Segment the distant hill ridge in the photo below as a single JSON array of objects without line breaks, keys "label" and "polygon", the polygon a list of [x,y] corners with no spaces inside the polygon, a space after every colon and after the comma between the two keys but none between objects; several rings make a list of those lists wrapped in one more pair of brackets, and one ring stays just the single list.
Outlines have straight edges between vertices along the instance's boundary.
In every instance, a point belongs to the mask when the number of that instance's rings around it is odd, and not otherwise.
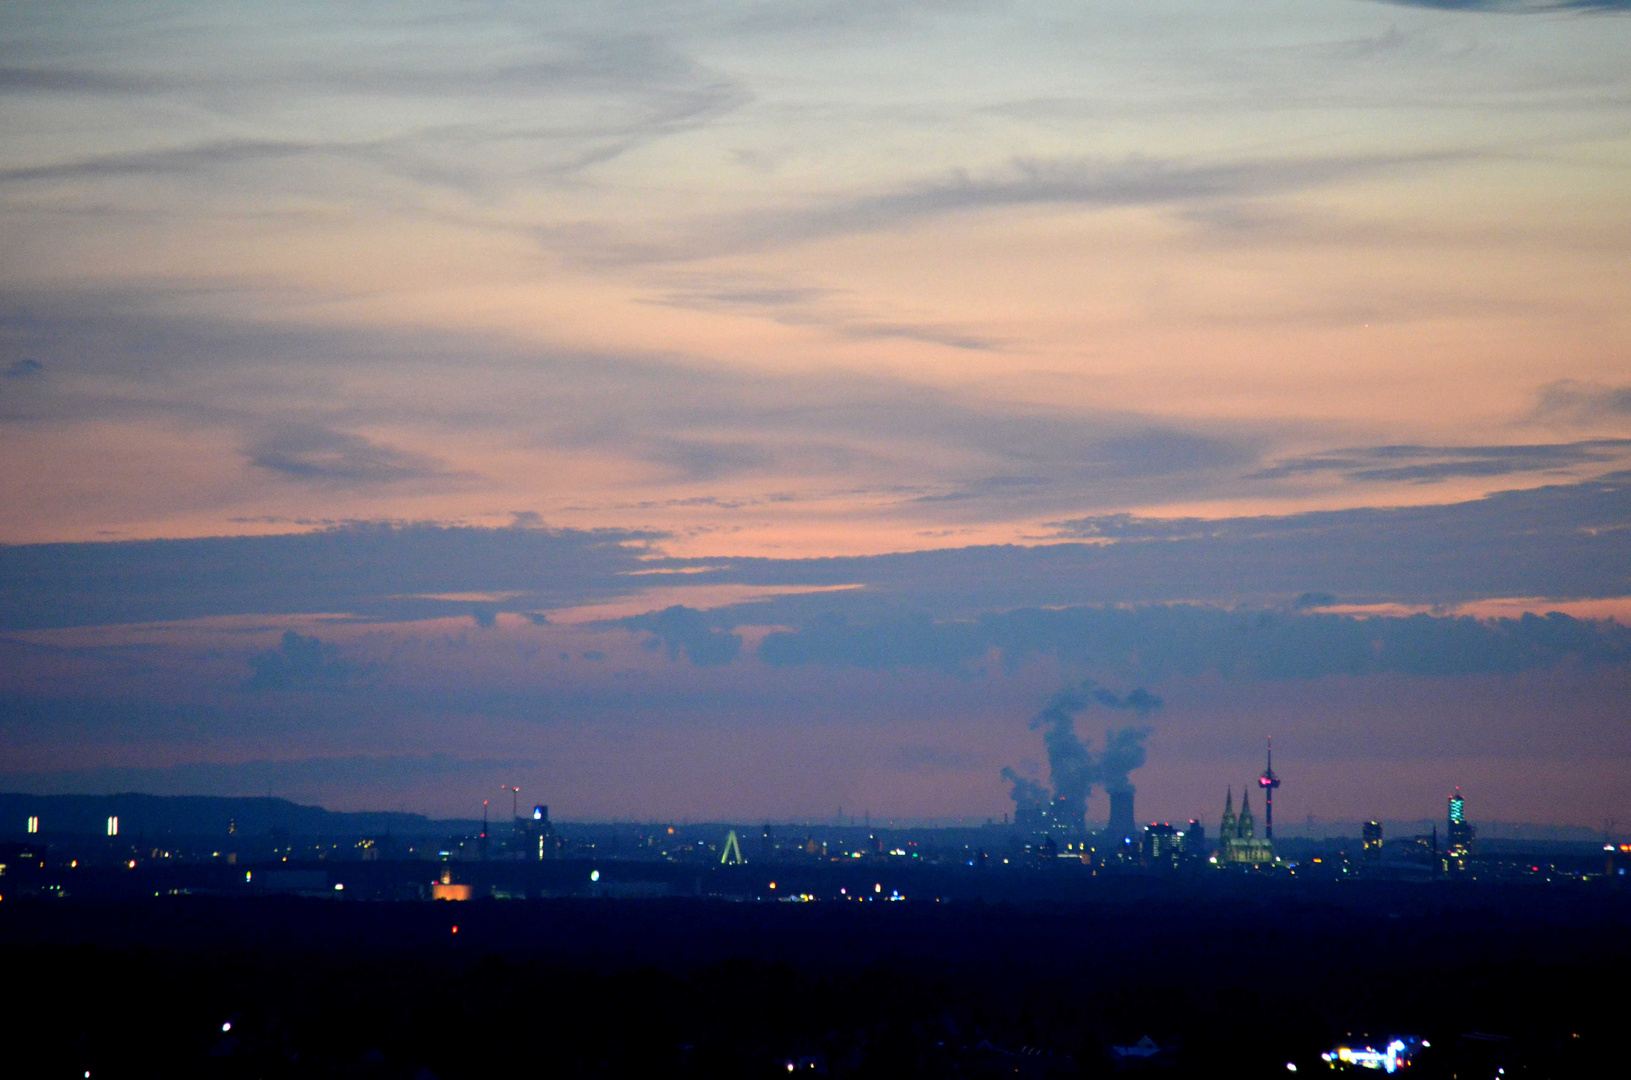
[{"label": "distant hill ridge", "polygon": [[0,834],[24,833],[29,816],[38,816],[40,833],[104,834],[109,816],[118,816],[121,836],[225,836],[233,826],[239,834],[264,836],[276,829],[298,836],[421,835],[464,829],[472,823],[438,821],[419,814],[396,812],[339,812],[270,797],[161,796],[136,793],[105,795],[35,795],[23,793],[0,793]]}]

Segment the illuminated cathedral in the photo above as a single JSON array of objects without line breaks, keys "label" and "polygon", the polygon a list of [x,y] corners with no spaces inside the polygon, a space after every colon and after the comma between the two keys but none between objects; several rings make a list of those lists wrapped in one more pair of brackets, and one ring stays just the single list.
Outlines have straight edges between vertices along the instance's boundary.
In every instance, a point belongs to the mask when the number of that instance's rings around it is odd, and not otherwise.
[{"label": "illuminated cathedral", "polygon": [[1266,838],[1259,839],[1255,835],[1255,825],[1249,805],[1249,787],[1243,789],[1241,810],[1237,818],[1232,805],[1232,788],[1226,792],[1226,802],[1221,821],[1215,859],[1219,864],[1248,865],[1272,864],[1275,860],[1272,841]]}]

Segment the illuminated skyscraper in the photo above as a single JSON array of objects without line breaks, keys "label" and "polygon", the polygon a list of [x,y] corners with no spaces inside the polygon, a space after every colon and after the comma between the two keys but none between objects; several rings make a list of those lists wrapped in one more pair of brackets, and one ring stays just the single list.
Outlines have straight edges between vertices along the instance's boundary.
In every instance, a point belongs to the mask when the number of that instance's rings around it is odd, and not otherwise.
[{"label": "illuminated skyscraper", "polygon": [[530,861],[542,861],[556,858],[560,850],[560,840],[550,821],[547,806],[539,805],[534,807],[530,818],[517,815],[514,820],[512,847],[520,858]]},{"label": "illuminated skyscraper", "polygon": [[1152,823],[1143,830],[1141,861],[1145,867],[1169,869],[1177,867],[1180,859],[1182,834],[1169,823]]},{"label": "illuminated skyscraper", "polygon": [[1362,827],[1362,856],[1367,861],[1376,861],[1381,858],[1383,839],[1383,831],[1381,823],[1377,821],[1367,821]]},{"label": "illuminated skyscraper", "polygon": [[1447,840],[1444,858],[1444,869],[1456,871],[1464,870],[1471,851],[1475,830],[1465,819],[1465,803],[1458,786],[1448,801],[1448,819]]}]

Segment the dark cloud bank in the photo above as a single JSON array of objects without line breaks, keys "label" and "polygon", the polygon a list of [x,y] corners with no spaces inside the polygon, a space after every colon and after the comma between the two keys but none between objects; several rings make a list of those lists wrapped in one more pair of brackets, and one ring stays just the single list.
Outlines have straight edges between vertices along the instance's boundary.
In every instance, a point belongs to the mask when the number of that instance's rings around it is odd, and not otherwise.
[{"label": "dark cloud bank", "polygon": [[[700,667],[728,666],[745,651],[741,626],[777,627],[755,650],[772,667],[939,668],[971,672],[992,661],[1013,667],[1043,657],[1119,670],[1144,678],[1205,673],[1272,678],[1384,673],[1427,675],[1508,672],[1567,662],[1601,665],[1631,662],[1631,628],[1558,615],[1499,620],[1429,616],[1363,619],[1316,610],[1340,603],[1452,604],[1499,597],[1589,598],[1631,595],[1631,483],[1623,478],[1507,493],[1460,504],[1213,520],[1101,516],[1056,522],[1057,543],[808,560],[661,558],[652,533],[360,525],[279,537],[0,547],[0,627],[16,630],[234,615],[328,613],[389,622],[461,615],[489,627],[503,611],[528,615],[678,584],[849,585],[857,588],[792,595],[705,612],[681,605],[608,625],[644,635],[649,647]],[[292,633],[252,661],[247,690],[343,689],[364,673],[319,640]]]},{"label": "dark cloud bank", "polygon": [[302,688],[338,688],[355,679],[361,672],[357,666],[339,658],[337,648],[315,637],[303,635],[291,630],[284,633],[278,648],[253,656],[250,662],[254,673],[246,684],[246,689],[255,690]]},{"label": "dark cloud bank", "polygon": [[[627,572],[642,568],[643,546],[653,535],[626,531],[593,532],[535,529],[482,529],[364,524],[282,536],[0,547],[0,629],[26,629],[175,620],[238,614],[340,613],[375,619],[406,620],[574,604],[633,591]],[[525,592],[526,600],[502,606],[436,598],[442,594],[518,592]]]},{"label": "dark cloud bank", "polygon": [[[658,585],[860,585],[858,591],[781,599],[768,607],[775,621],[913,610],[934,618],[964,618],[1025,607],[1163,603],[1284,607],[1306,593],[1325,593],[1347,604],[1393,603],[1447,605],[1500,597],[1589,598],[1631,596],[1631,473],[1599,481],[1510,492],[1458,504],[1225,519],[1149,519],[1117,514],[1058,521],[1047,543],[821,559],[675,559],[656,556],[660,534],[636,531],[357,525],[283,536],[0,546],[0,629],[18,630],[250,614],[332,613],[395,620],[506,612],[526,613],[627,595]],[[630,626],[655,632],[668,648],[711,650],[681,616],[651,616]],[[485,603],[444,597],[472,592],[505,597]]]},{"label": "dark cloud bank", "polygon": [[1147,679],[1218,674],[1226,677],[1291,678],[1392,673],[1423,676],[1505,673],[1569,662],[1597,665],[1631,663],[1631,629],[1616,623],[1575,619],[1559,613],[1498,620],[1423,615],[1374,618],[1295,612],[1238,611],[1182,605],[1130,608],[1084,607],[1055,610],[1024,609],[965,621],[937,622],[922,616],[852,622],[837,616],[765,638],[759,657],[775,666],[826,665],[869,668],[936,667],[971,671],[994,656],[1010,667],[1048,656],[1071,664],[1118,670]]}]

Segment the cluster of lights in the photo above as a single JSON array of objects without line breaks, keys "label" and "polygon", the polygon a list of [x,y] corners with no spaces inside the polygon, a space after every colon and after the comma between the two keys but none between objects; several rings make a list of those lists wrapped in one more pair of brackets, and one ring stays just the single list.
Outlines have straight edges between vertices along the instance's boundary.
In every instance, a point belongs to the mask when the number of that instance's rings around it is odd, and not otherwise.
[{"label": "cluster of lights", "polygon": [[[1368,1045],[1356,1048],[1341,1046],[1320,1055],[1322,1060],[1333,1065],[1339,1062],[1369,1069],[1379,1069],[1391,1074],[1401,1067],[1409,1067],[1412,1046],[1404,1040],[1396,1038],[1389,1041],[1383,1050],[1378,1050]],[[1430,1044],[1423,1042],[1424,1047]]]}]

